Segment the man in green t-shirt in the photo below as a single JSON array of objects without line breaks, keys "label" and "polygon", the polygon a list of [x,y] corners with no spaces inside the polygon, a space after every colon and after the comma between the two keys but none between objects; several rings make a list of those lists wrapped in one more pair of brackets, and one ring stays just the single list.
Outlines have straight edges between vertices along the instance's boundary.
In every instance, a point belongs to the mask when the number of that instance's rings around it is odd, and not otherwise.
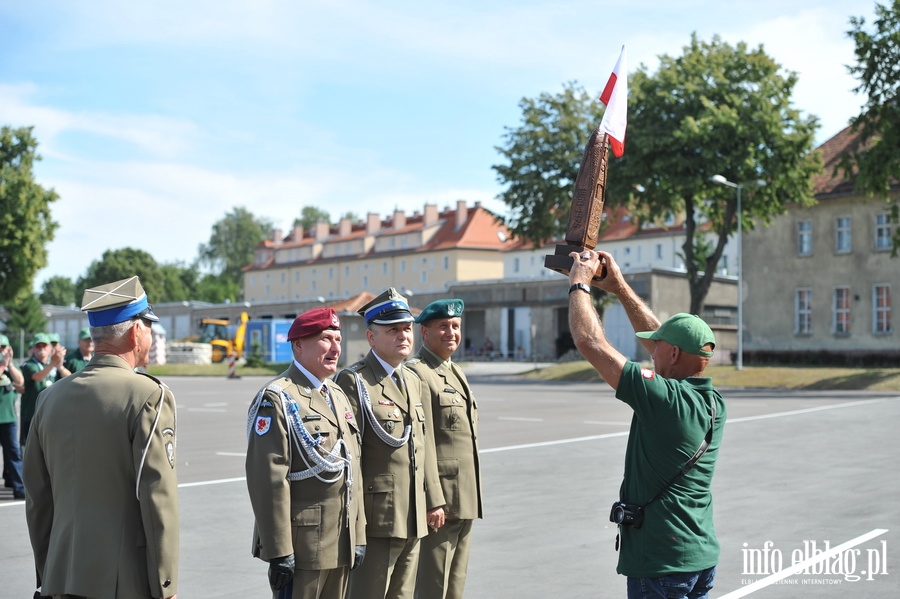
[{"label": "man in green t-shirt", "polygon": [[93,355],[94,349],[94,344],[91,335],[89,327],[81,329],[78,339],[78,350],[67,355],[64,364],[65,368],[72,373],[78,372],[84,369],[90,361]]},{"label": "man in green t-shirt", "polygon": [[[605,252],[572,252],[573,264],[569,276],[569,326],[577,348],[616,392],[616,397],[634,410],[625,456],[625,472],[619,499],[611,519],[620,524],[617,545],[620,551],[617,572],[627,577],[628,599],[638,599],[674,596],[695,599],[705,599],[713,584],[720,548],[714,532],[711,485],[726,416],[725,402],[704,372],[715,348],[715,338],[709,326],[696,315],[676,314],[662,324],[627,283],[612,256]],[[618,297],[639,339],[651,354],[654,370],[643,369],[638,363],[629,360],[608,342],[592,302],[588,285],[602,265],[608,274],[594,284]],[[689,470],[679,474],[706,442],[708,446]],[[665,594],[670,588],[679,588],[678,595]]]},{"label": "man in green t-shirt", "polygon": [[66,354],[65,346],[59,345],[54,348],[51,344],[51,337],[45,333],[39,333],[32,339],[30,356],[21,366],[21,370],[24,380],[24,388],[21,398],[20,410],[21,414],[20,442],[21,446],[25,446],[32,419],[35,413],[37,398],[40,393],[58,379],[71,373],[62,365]]}]

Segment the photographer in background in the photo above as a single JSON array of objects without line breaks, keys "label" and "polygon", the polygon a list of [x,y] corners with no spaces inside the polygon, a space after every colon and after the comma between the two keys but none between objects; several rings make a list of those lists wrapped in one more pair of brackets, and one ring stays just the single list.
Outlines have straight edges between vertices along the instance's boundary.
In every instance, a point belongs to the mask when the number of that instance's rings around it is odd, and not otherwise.
[{"label": "photographer in background", "polygon": [[[714,335],[706,323],[697,316],[680,313],[661,323],[627,283],[610,253],[586,251],[570,254],[574,262],[569,274],[569,326],[578,350],[616,392],[616,397],[634,410],[625,457],[625,471],[619,501],[615,503],[609,519],[619,525],[617,572],[627,577],[628,599],[675,597],[705,599],[713,584],[720,548],[714,531],[711,485],[726,416],[724,399],[703,374],[715,347]],[[639,363],[628,360],[608,342],[591,299],[589,284],[602,264],[608,273],[595,285],[617,296],[641,342],[651,354],[655,370],[642,369]],[[677,587],[679,595],[669,594]]]}]

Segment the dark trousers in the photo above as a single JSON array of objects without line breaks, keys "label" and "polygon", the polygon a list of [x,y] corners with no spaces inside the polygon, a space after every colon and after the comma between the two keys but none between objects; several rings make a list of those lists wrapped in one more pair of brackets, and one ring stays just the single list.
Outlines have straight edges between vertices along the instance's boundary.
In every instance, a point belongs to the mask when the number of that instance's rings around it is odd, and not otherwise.
[{"label": "dark trousers", "polygon": [[2,446],[2,451],[4,464],[3,469],[3,475],[6,483],[11,486],[15,497],[24,497],[24,487],[22,479],[22,458],[17,431],[17,423],[14,422],[0,424],[0,446]]}]

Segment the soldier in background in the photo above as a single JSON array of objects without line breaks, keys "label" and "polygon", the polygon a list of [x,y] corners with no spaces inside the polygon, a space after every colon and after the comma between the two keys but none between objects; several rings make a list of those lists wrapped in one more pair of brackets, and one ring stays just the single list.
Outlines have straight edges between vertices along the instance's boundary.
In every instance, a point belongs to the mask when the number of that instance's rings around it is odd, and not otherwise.
[{"label": "soldier in background", "polygon": [[341,350],[341,323],[333,308],[319,308],[302,313],[292,323],[287,336],[292,349],[293,361],[287,370],[260,390],[250,408],[248,418],[247,484],[255,519],[252,555],[269,562],[269,583],[276,597],[287,599],[344,599],[350,569],[359,565],[365,556],[365,520],[363,502],[359,429],[349,401],[342,390],[328,378],[336,372]]},{"label": "soldier in background", "polygon": [[422,540],[416,588],[416,599],[463,599],[470,550],[473,519],[482,518],[482,491],[477,439],[478,412],[477,404],[464,373],[450,358],[459,347],[464,303],[460,298],[434,301],[424,309],[415,322],[421,325],[423,345],[416,357],[407,363],[427,384],[430,398],[425,407],[436,448],[437,465],[444,496],[447,502],[445,508],[446,522],[444,526],[431,532]]},{"label": "soldier in background", "polygon": [[336,380],[351,400],[363,432],[362,464],[365,493],[367,552],[362,566],[351,574],[349,593],[350,599],[411,599],[414,593],[419,554],[419,540],[432,528],[440,528],[444,522],[444,499],[438,478],[433,439],[426,436],[427,420],[423,402],[428,400],[427,390],[419,377],[403,365],[413,346],[413,320],[406,299],[390,288],[359,310],[367,325],[366,336],[372,350],[363,359],[338,374]]},{"label": "soldier in background", "polygon": [[97,352],[84,370],[63,379],[41,393],[24,454],[23,474],[26,490],[26,518],[35,560],[38,585],[45,596],[73,596],[108,599],[175,597],[178,577],[179,533],[176,466],[175,400],[167,385],[148,375],[133,372],[136,367],[147,365],[151,340],[150,325],[157,321],[137,276],[84,291],[82,310],[87,311]]}]

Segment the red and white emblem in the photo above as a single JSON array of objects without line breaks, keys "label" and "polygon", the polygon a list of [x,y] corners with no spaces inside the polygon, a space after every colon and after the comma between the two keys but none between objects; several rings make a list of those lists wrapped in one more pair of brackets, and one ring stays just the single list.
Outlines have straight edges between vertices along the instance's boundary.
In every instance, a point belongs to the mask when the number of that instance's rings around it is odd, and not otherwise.
[{"label": "red and white emblem", "polygon": [[339,330],[340,326],[340,322],[338,317],[336,313],[334,313],[333,312],[331,321],[332,327],[338,328]]},{"label": "red and white emblem", "polygon": [[656,373],[652,370],[646,369],[641,369],[641,376],[646,379],[650,380],[654,379]]},{"label": "red and white emblem", "polygon": [[261,436],[265,434],[270,430],[272,417],[259,417],[256,419],[255,430],[257,435]]}]

